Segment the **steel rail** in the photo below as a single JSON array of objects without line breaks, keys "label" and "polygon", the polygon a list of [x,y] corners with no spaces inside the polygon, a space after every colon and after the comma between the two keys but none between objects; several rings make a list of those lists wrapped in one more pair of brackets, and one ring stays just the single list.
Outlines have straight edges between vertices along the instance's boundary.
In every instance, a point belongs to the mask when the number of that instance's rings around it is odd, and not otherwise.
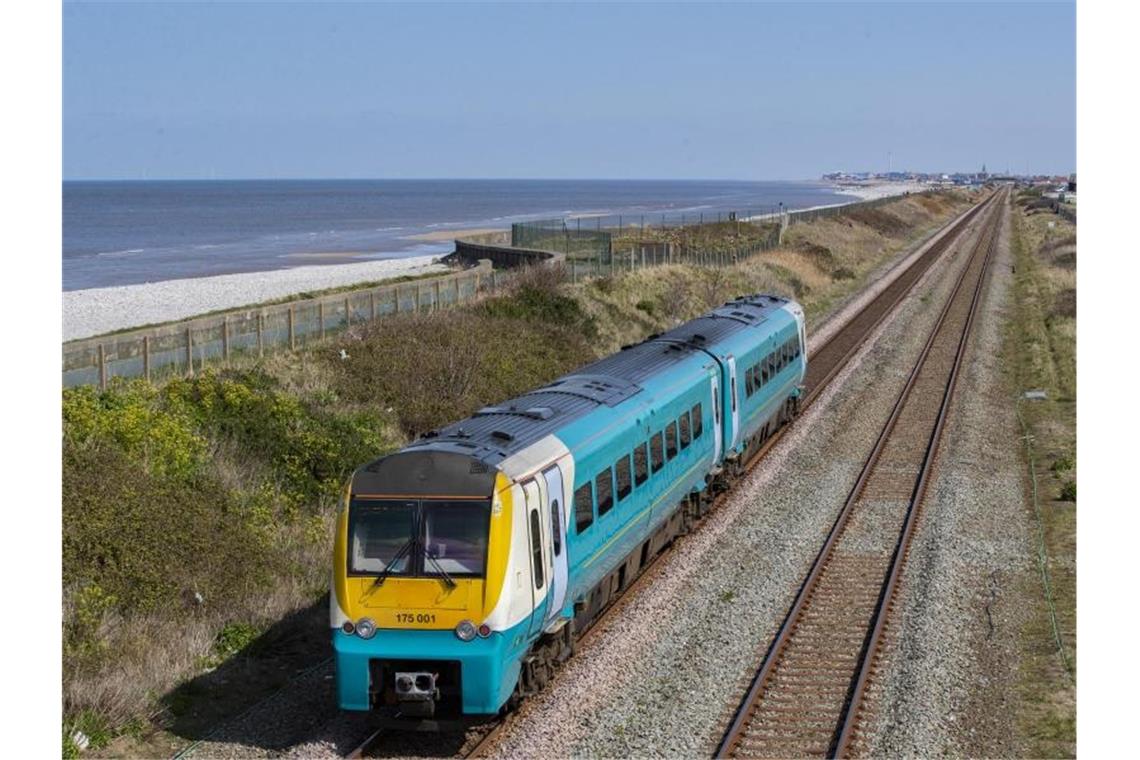
[{"label": "steel rail", "polygon": [[943,396],[935,428],[928,443],[919,477],[911,498],[912,507],[908,513],[892,557],[890,572],[874,615],[874,622],[862,655],[859,671],[853,686],[852,694],[843,713],[841,726],[835,744],[835,757],[845,757],[852,744],[869,682],[874,661],[880,649],[888,611],[898,587],[911,539],[921,511],[921,506],[940,445],[942,434],[976,317],[988,271],[997,245],[1002,215],[999,207],[995,227],[990,236],[982,269],[977,282],[946,390]]},{"label": "steel rail", "polygon": [[[990,238],[989,232],[1000,216],[1000,206],[994,205],[996,193],[982,205],[996,210],[988,224],[984,224],[979,236],[979,241],[957,281],[924,345],[923,349],[893,407],[890,415],[830,531],[811,567],[750,685],[716,751],[716,757],[726,757],[741,741],[751,718],[799,621],[800,616],[812,594],[863,489],[890,436],[948,314],[970,271],[974,258]],[[987,260],[980,273],[972,307],[976,307],[977,295],[983,282],[991,246],[987,244]],[[962,346],[955,356],[960,360]],[[901,298],[892,303],[891,312]],[[936,427],[941,432],[941,422]],[[963,332],[963,340],[968,334]]]}]

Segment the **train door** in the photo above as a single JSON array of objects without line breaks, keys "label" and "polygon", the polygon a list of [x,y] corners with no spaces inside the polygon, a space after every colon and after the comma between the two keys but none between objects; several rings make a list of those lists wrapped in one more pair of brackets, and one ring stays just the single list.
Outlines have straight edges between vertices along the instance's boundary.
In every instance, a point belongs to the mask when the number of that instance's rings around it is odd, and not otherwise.
[{"label": "train door", "polygon": [[568,564],[566,546],[566,509],[561,468],[556,465],[543,471],[546,487],[546,501],[551,529],[551,552],[553,568],[549,591],[550,600],[544,625],[551,623],[557,618],[565,603],[568,581]]},{"label": "train door", "polygon": [[711,407],[713,420],[714,442],[714,463],[719,463],[721,459],[723,432],[721,422],[720,407],[721,395],[720,391],[719,372],[712,374],[711,380],[712,382]]},{"label": "train door", "polygon": [[736,362],[734,357],[730,355],[726,361],[729,379],[727,391],[729,398],[726,404],[725,417],[726,421],[731,419],[731,427],[727,432],[726,438],[727,442],[726,448],[731,450],[736,448],[739,442],[739,411],[737,397],[737,383]]},{"label": "train door", "polygon": [[529,632],[531,636],[536,635],[541,631],[545,617],[546,606],[550,597],[550,527],[549,520],[545,515],[544,503],[538,482],[533,477],[522,484],[527,510],[526,521],[531,572],[532,594],[533,601]]}]

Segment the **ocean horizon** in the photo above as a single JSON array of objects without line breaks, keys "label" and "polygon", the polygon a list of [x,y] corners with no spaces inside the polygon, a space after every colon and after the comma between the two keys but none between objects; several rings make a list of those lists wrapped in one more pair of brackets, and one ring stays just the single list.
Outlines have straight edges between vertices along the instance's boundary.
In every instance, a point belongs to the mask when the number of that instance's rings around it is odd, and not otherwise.
[{"label": "ocean horizon", "polygon": [[295,180],[70,180],[63,182],[63,287],[65,291],[314,265],[445,254],[454,248],[450,239],[423,239],[468,229],[507,228],[515,222],[546,218],[582,219],[584,224],[654,224],[713,217],[733,211],[745,214],[767,213],[780,206],[793,209],[838,203],[854,199],[827,183],[815,181],[672,180],[511,180],[507,179]]}]

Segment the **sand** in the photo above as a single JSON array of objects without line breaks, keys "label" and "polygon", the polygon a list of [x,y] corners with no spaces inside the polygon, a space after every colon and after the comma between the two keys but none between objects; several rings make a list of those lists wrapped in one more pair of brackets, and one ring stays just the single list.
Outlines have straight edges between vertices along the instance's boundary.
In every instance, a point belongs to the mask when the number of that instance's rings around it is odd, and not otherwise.
[{"label": "sand", "polygon": [[419,256],[357,263],[303,266],[279,270],[244,273],[64,292],[64,340],[73,340],[122,329],[189,318],[208,312],[241,307],[302,293],[404,276],[447,271],[447,267],[438,263],[438,256]]},{"label": "sand", "polygon": [[504,231],[503,230],[507,228],[473,228],[469,229],[458,229],[444,230],[428,233],[407,236],[402,239],[433,242],[442,242],[451,241],[463,237]]}]

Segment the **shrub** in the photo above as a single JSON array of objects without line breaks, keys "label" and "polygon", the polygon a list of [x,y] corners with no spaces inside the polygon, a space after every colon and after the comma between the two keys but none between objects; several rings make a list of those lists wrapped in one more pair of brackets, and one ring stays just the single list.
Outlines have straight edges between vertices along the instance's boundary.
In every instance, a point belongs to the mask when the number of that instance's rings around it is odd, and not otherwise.
[{"label": "shrub", "polygon": [[1062,487],[1059,496],[1060,501],[1076,502],[1076,484],[1075,480],[1068,480]]},{"label": "shrub", "polygon": [[[398,414],[401,427],[411,437],[464,417],[481,406],[531,390],[595,357],[580,325],[587,319],[575,300],[535,291],[519,299],[518,294],[470,310],[404,315],[379,321],[363,328],[348,360],[340,361],[336,347],[321,353],[335,390],[342,399],[390,407]],[[562,300],[574,305],[563,309]]]},{"label": "shrub", "polygon": [[195,428],[193,419],[183,410],[162,408],[156,388],[140,380],[115,382],[107,392],[88,386],[65,390],[63,396],[64,444],[76,448],[92,448],[108,442],[114,445],[152,474],[186,479],[194,476],[206,460],[207,440]]},{"label": "shrub", "polygon": [[195,377],[170,381],[161,392],[166,406],[176,414],[193,419],[200,429],[217,439],[232,440],[243,454],[258,459],[277,477],[282,496],[289,507],[297,508],[337,497],[345,479],[359,464],[391,448],[392,443],[384,438],[384,419],[377,409],[338,412],[322,403],[328,392],[314,400],[307,400],[280,387],[279,382],[261,370],[208,370]]},{"label": "shrub", "polygon": [[198,597],[213,606],[240,595],[249,582],[269,580],[269,553],[224,489],[204,475],[190,481],[163,477],[140,471],[127,454],[108,445],[87,449],[65,446],[63,462],[63,583],[73,612],[65,622],[65,649],[81,655],[94,653],[89,640],[107,615],[164,608],[178,610],[193,608]]},{"label": "shrub", "polygon": [[846,267],[839,267],[831,272],[831,278],[836,281],[849,280],[855,279],[857,275],[854,271]]},{"label": "shrub", "polygon": [[645,299],[636,302],[635,308],[640,311],[644,312],[653,317],[655,313],[655,305],[653,301]]}]

